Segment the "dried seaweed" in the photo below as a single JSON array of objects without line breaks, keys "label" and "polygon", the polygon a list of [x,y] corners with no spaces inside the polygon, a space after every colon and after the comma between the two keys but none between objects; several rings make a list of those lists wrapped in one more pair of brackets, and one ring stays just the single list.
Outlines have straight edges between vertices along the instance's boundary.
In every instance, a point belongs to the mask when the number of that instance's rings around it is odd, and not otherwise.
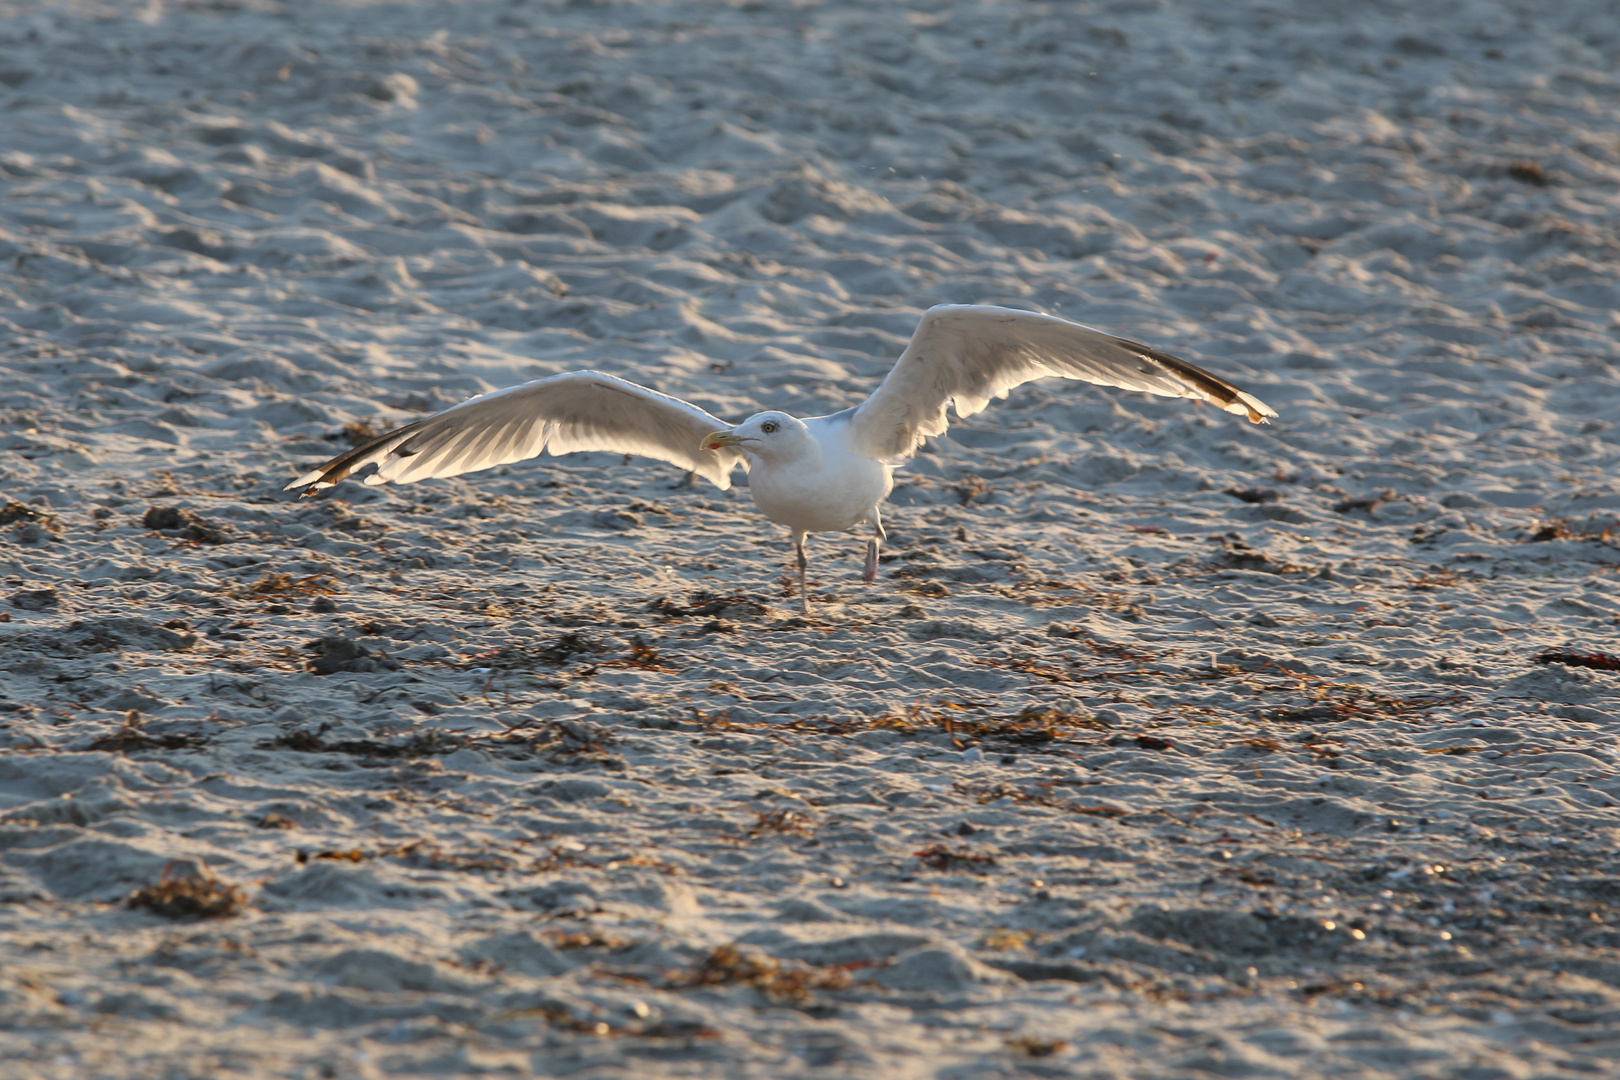
[{"label": "dried seaweed", "polygon": [[588,634],[570,629],[545,644],[508,646],[471,655],[460,666],[470,669],[489,668],[505,671],[518,670],[532,670],[535,666],[559,667],[582,660],[593,658],[607,651],[607,646]]},{"label": "dried seaweed", "polygon": [[1130,810],[1109,804],[1092,804],[1075,802],[1059,796],[1053,789],[1067,781],[1041,781],[1033,786],[1037,789],[1033,791],[1002,783],[989,785],[958,782],[952,786],[952,790],[973,798],[982,805],[1006,799],[1019,804],[1035,805],[1106,818],[1119,818],[1131,814]]},{"label": "dried seaweed", "polygon": [[1026,949],[1037,935],[1036,931],[1003,929],[992,930],[982,939],[979,947],[998,952],[1017,951]]},{"label": "dried seaweed", "polygon": [[997,864],[997,859],[992,855],[962,847],[953,848],[943,844],[935,843],[913,853],[927,868],[941,871],[968,870],[979,872]]},{"label": "dried seaweed", "polygon": [[552,666],[561,666],[581,657],[598,655],[606,651],[606,646],[596,639],[577,631],[570,630],[560,634],[557,638],[543,646],[537,647],[527,654],[538,662]]},{"label": "dried seaweed", "polygon": [[995,491],[986,480],[969,471],[951,484],[950,488],[957,496],[961,505],[966,506],[987,502]]},{"label": "dried seaweed", "polygon": [[40,521],[49,515],[34,507],[14,501],[7,501],[0,509],[0,527],[10,525],[20,521]]},{"label": "dried seaweed", "polygon": [[1578,524],[1565,516],[1542,522],[1521,541],[1529,543],[1569,540],[1613,544],[1616,540],[1616,526],[1605,519],[1600,520],[1589,516],[1584,523]]},{"label": "dried seaweed", "polygon": [[1551,183],[1551,179],[1541,164],[1531,159],[1521,159],[1510,162],[1506,168],[1507,175],[1514,180],[1535,186],[1546,186]]},{"label": "dried seaweed", "polygon": [[761,618],[770,613],[769,606],[743,593],[721,595],[705,590],[700,590],[693,593],[685,603],[679,603],[666,596],[660,596],[648,604],[648,610],[672,618],[702,618],[721,617],[728,620]]},{"label": "dried seaweed", "polygon": [[1574,539],[1578,536],[1568,528],[1565,521],[1559,519],[1543,523],[1533,529],[1527,537],[1525,542],[1548,542],[1558,540]]},{"label": "dried seaweed", "polygon": [[1537,654],[1532,661],[1539,664],[1556,664],[1574,667],[1583,667],[1599,670],[1620,671],[1620,656],[1602,652],[1579,652],[1568,649],[1548,649]]},{"label": "dried seaweed", "polygon": [[806,812],[790,808],[781,808],[775,810],[757,812],[758,821],[748,830],[747,837],[753,839],[768,835],[788,835],[806,838],[814,836],[814,819]]},{"label": "dried seaweed", "polygon": [[142,526],[185,543],[218,545],[229,542],[232,538],[228,531],[187,509],[171,506],[151,506],[142,517]]},{"label": "dried seaweed", "polygon": [[290,830],[301,828],[298,822],[284,815],[276,813],[267,813],[254,822],[257,827],[267,829]]},{"label": "dried seaweed", "polygon": [[170,750],[194,748],[203,745],[207,740],[193,733],[170,732],[162,734],[149,734],[142,729],[143,721],[139,710],[129,710],[119,728],[110,734],[98,737],[89,744],[88,750],[120,753],[148,749],[165,749]]},{"label": "dried seaweed", "polygon": [[330,675],[339,673],[372,672],[383,670],[400,670],[402,665],[381,651],[375,652],[351,638],[335,635],[330,635],[306,643],[305,648],[318,654],[305,665],[310,672],[317,675]]},{"label": "dried seaweed", "polygon": [[690,969],[670,973],[665,980],[668,988],[683,988],[740,985],[749,986],[775,1001],[798,1004],[808,1000],[814,990],[842,990],[851,984],[850,970],[864,965],[815,966],[795,961],[782,961],[755,950],[744,950],[733,943],[719,947]]},{"label": "dried seaweed", "polygon": [[1086,596],[1085,605],[1095,610],[1113,612],[1129,617],[1139,617],[1146,614],[1140,602],[1149,598],[1144,595],[1133,596],[1125,592],[1101,590],[1083,582],[1040,579],[994,585],[990,587],[992,591],[1030,606],[1069,606],[1078,602],[1075,596],[1061,593],[1082,593]]},{"label": "dried seaweed", "polygon": [[1265,552],[1253,548],[1245,542],[1218,535],[1214,539],[1220,544],[1220,550],[1211,556],[1205,564],[1207,569],[1216,570],[1228,569],[1250,571],[1279,575],[1303,572],[1306,567],[1273,557]]},{"label": "dried seaweed", "polygon": [[611,728],[581,720],[544,720],[528,718],[513,725],[497,735],[466,740],[466,744],[501,751],[510,756],[515,751],[524,756],[541,756],[555,762],[567,764],[587,763],[622,769],[626,764],[623,758],[607,749],[619,743],[619,737]]},{"label": "dried seaweed", "polygon": [[1223,493],[1249,504],[1262,504],[1279,502],[1281,498],[1280,492],[1273,488],[1249,488],[1232,487],[1224,490]]},{"label": "dried seaweed", "polygon": [[301,865],[314,861],[350,862],[356,864],[375,859],[394,858],[414,867],[471,871],[504,872],[519,868],[519,860],[501,853],[485,851],[461,853],[447,851],[436,843],[428,840],[417,840],[372,852],[358,847],[349,849],[297,850],[294,860]]},{"label": "dried seaweed", "polygon": [[1088,712],[1069,712],[1055,706],[1027,706],[1014,716],[978,718],[963,712],[964,707],[953,703],[943,703],[945,707],[937,712],[939,724],[959,746],[965,745],[960,737],[998,742],[1024,747],[1036,747],[1063,740],[1066,736],[1082,730],[1107,730],[1110,725],[1105,721],[1098,720]]},{"label": "dried seaweed", "polygon": [[[1359,684],[1337,682],[1320,676],[1277,668],[1313,701],[1309,705],[1278,708],[1265,713],[1265,719],[1279,722],[1310,723],[1345,721],[1354,719],[1373,721],[1393,718],[1404,719],[1439,708],[1467,703],[1467,695],[1457,692],[1401,696],[1384,693]],[[1261,687],[1263,691],[1282,687]],[[1267,663],[1265,667],[1274,668],[1278,665]]]},{"label": "dried seaweed", "polygon": [[500,873],[517,868],[519,862],[516,858],[498,852],[482,851],[464,853],[448,851],[435,842],[422,839],[388,849],[381,856],[400,860],[411,866],[434,869],[451,869],[463,871],[484,871]]},{"label": "dried seaweed", "polygon": [[1405,587],[1413,591],[1437,591],[1441,589],[1457,587],[1463,580],[1463,575],[1456,571],[1445,569],[1428,570],[1405,582]]},{"label": "dried seaweed", "polygon": [[295,853],[295,861],[302,865],[312,860],[343,861],[357,864],[375,856],[358,848],[344,850],[327,849],[315,852],[300,850]]},{"label": "dried seaweed", "polygon": [[573,931],[554,929],[545,931],[541,934],[553,948],[565,951],[595,948],[611,950],[624,949],[633,943],[628,940],[613,934],[592,929]]},{"label": "dried seaweed", "polygon": [[267,572],[246,588],[248,593],[257,596],[276,596],[290,594],[309,595],[332,595],[340,592],[335,578],[328,574],[320,573],[297,578],[290,574]]},{"label": "dried seaweed", "polygon": [[1334,504],[1331,509],[1336,513],[1347,514],[1356,511],[1370,512],[1387,502],[1399,498],[1393,489],[1384,489],[1374,494],[1358,497],[1348,497]]},{"label": "dried seaweed", "polygon": [[314,731],[298,729],[258,743],[260,749],[286,749],[304,753],[333,752],[381,758],[435,756],[452,752],[469,744],[469,739],[457,733],[431,729],[413,732],[407,736],[388,742],[366,739],[327,742],[322,736],[327,729],[324,725]]},{"label": "dried seaweed", "polygon": [[9,500],[0,510],[0,526],[9,526],[18,543],[29,545],[37,545],[59,540],[63,533],[62,522],[58,517],[35,507]]},{"label": "dried seaweed", "polygon": [[19,590],[8,598],[10,605],[19,609],[38,612],[57,608],[60,604],[61,596],[55,587],[48,586],[37,590]]},{"label": "dried seaweed", "polygon": [[636,667],[640,669],[665,673],[674,673],[676,669],[666,666],[660,653],[640,636],[636,635],[632,638],[630,655],[602,662],[604,666]]},{"label": "dried seaweed", "polygon": [[503,1020],[531,1017],[543,1018],[549,1026],[562,1030],[605,1037],[624,1035],[628,1033],[624,1028],[616,1027],[604,1021],[584,1019],[575,1016],[571,1010],[561,1004],[548,1004],[525,1009],[513,1010],[500,1014],[498,1019]]},{"label": "dried seaweed", "polygon": [[369,421],[357,421],[344,424],[340,432],[327,436],[328,441],[344,440],[351,447],[358,447],[384,435],[387,429],[381,428]]},{"label": "dried seaweed", "polygon": [[1070,1045],[1067,1041],[1060,1039],[1045,1039],[1033,1036],[1018,1036],[1005,1040],[1005,1045],[1011,1050],[1032,1057],[1048,1057],[1067,1049]]},{"label": "dried seaweed", "polygon": [[240,887],[217,878],[205,865],[176,872],[177,863],[170,863],[164,868],[156,885],[132,891],[126,902],[129,908],[143,908],[172,919],[198,918],[203,919],[222,918],[237,915],[250,906],[249,897]]},{"label": "dried seaweed", "polygon": [[972,711],[984,706],[942,700],[931,703],[914,702],[897,711],[869,716],[862,715],[838,720],[807,718],[770,726],[775,731],[812,731],[842,735],[875,730],[888,730],[910,735],[940,732],[946,733],[959,748],[981,740],[1021,747],[1038,747],[1068,741],[1067,736],[1081,730],[1106,730],[1110,725],[1084,712],[1069,712],[1054,706],[1029,706],[1013,716],[975,716]]}]

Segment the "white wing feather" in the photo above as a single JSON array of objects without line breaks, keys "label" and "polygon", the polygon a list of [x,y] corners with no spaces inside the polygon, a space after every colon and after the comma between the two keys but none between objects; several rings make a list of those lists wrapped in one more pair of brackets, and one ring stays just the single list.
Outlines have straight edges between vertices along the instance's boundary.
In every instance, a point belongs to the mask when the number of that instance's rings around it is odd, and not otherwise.
[{"label": "white wing feather", "polygon": [[331,486],[369,464],[378,464],[378,470],[363,479],[366,484],[402,483],[460,475],[538,456],[543,450],[553,455],[584,451],[604,451],[649,457],[692,470],[722,489],[729,488],[732,469],[747,462],[733,446],[711,451],[700,446],[704,436],[728,425],[695,405],[598,371],[580,371],[555,376],[486,394],[390,432],[333,459],[293,480],[286,488],[308,487],[311,491]]},{"label": "white wing feather", "polygon": [[1264,403],[1222,379],[1167,353],[1053,316],[992,306],[944,305],[926,311],[905,351],[878,389],[858,409],[852,419],[852,435],[867,454],[894,463],[908,459],[925,440],[947,430],[946,406],[953,405],[959,418],[974,415],[1021,384],[1043,377],[1059,377],[1165,396],[1201,399],[1260,424],[1277,414]]}]

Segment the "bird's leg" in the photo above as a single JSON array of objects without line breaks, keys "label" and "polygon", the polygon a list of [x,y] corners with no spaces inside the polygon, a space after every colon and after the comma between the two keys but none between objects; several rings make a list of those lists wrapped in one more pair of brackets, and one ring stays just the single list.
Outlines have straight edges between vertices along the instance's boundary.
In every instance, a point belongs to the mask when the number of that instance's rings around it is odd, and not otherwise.
[{"label": "bird's leg", "polygon": [[863,582],[869,584],[875,580],[878,564],[878,555],[882,540],[886,539],[886,533],[881,522],[879,511],[874,507],[870,515],[870,519],[874,527],[874,536],[868,541],[866,559],[863,571]]},{"label": "bird's leg", "polygon": [[810,614],[808,601],[807,576],[806,533],[796,529],[793,536],[796,553],[802,613],[807,616]]}]

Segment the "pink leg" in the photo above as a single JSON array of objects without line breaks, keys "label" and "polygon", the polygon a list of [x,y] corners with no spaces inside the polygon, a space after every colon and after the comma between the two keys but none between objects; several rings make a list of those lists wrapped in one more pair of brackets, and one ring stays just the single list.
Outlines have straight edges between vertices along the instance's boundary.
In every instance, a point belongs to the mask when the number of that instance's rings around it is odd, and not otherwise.
[{"label": "pink leg", "polygon": [[806,535],[801,532],[796,532],[794,538],[796,552],[801,601],[801,614],[808,616],[810,612],[808,600],[807,575],[807,557],[805,547]]},{"label": "pink leg", "polygon": [[878,565],[878,558],[881,541],[886,538],[886,533],[882,525],[878,509],[874,507],[869,517],[874,526],[875,536],[868,541],[866,559],[863,571],[863,582],[869,584],[875,581]]}]

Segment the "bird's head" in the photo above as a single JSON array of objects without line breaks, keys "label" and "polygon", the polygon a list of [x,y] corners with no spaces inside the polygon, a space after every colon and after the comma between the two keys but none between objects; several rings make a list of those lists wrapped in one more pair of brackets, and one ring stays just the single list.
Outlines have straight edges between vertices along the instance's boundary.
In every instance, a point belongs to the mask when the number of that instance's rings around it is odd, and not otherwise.
[{"label": "bird's head", "polygon": [[736,446],[749,456],[766,460],[793,455],[804,443],[813,441],[808,428],[802,421],[782,412],[770,411],[754,415],[728,431],[716,431],[704,437],[701,447],[713,451],[728,446]]}]

